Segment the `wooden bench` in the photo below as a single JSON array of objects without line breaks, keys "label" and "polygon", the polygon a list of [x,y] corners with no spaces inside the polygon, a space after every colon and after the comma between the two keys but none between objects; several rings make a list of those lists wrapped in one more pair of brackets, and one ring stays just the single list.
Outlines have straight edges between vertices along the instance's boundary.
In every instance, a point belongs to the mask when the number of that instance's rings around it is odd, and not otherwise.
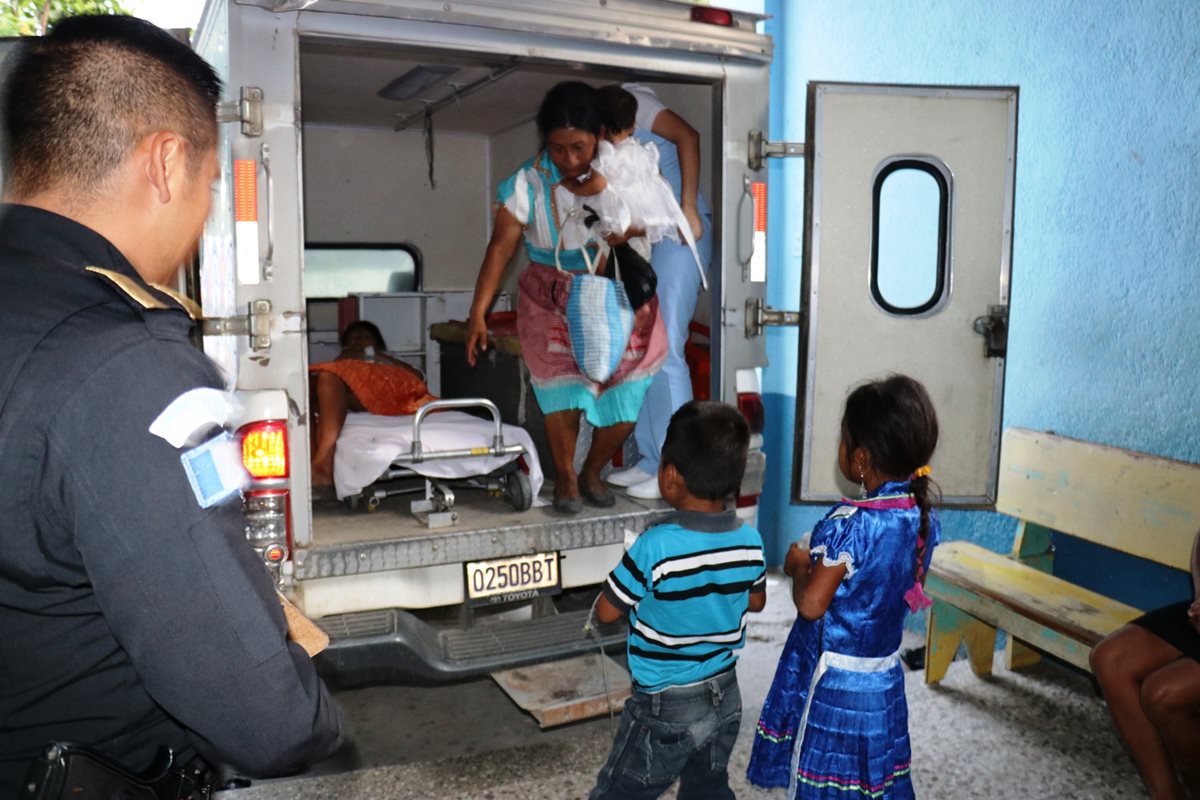
[{"label": "wooden bench", "polygon": [[1046,652],[1086,671],[1091,648],[1105,636],[1142,613],[1138,609],[1051,575],[1053,556],[1051,533],[1056,531],[1181,570],[1188,570],[1192,544],[1200,523],[1200,466],[1014,427],[1004,432],[996,509],[1020,520],[1013,550],[1009,557],[964,541],[944,542],[935,550],[925,589],[934,602],[929,610],[925,662],[925,683],[940,682],[963,642],[975,674],[990,674],[998,628],[1007,632],[1006,661],[1010,669],[1028,666]]}]

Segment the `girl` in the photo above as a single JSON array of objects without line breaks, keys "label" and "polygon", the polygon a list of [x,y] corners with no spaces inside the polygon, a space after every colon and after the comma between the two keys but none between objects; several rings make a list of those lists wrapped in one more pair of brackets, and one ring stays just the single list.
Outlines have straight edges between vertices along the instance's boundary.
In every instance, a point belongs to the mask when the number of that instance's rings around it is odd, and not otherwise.
[{"label": "girl", "polygon": [[684,244],[690,251],[700,285],[706,289],[705,268],[698,251],[691,221],[680,205],[672,185],[660,171],[660,150],[654,141],[642,141],[635,137],[635,117],[638,106],[637,98],[622,87],[612,86],[597,91],[603,133],[588,172],[573,182],[569,180],[563,184],[581,199],[577,204],[596,215],[598,224],[591,231],[612,242],[626,240],[640,256],[648,261],[652,256],[651,247],[665,240]]},{"label": "girl", "polygon": [[758,725],[748,772],[749,781],[765,787],[788,786],[792,798],[913,798],[903,674],[898,655],[905,613],[929,605],[921,587],[941,527],[931,507],[934,490],[927,467],[939,437],[936,413],[922,384],[906,376],[899,375],[858,387],[846,400],[838,458],[841,474],[861,487],[859,501],[843,500],[814,529],[809,551],[793,543],[783,569],[793,580],[793,597],[799,616],[788,638]]}]

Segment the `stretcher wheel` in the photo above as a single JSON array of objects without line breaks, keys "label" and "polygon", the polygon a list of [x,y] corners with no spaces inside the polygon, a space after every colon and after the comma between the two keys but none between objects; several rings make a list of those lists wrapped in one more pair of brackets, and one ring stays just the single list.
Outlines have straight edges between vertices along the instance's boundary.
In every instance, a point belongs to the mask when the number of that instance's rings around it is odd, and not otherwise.
[{"label": "stretcher wheel", "polygon": [[533,498],[529,478],[521,469],[515,469],[504,476],[503,498],[517,511],[525,511],[531,507]]}]

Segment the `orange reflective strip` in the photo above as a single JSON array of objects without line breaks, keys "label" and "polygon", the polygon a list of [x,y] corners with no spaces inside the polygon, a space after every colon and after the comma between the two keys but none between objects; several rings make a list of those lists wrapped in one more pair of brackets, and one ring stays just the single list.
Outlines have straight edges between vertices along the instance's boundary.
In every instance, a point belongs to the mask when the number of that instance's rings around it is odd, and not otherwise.
[{"label": "orange reflective strip", "polygon": [[234,204],[235,222],[253,222],[257,220],[257,162],[253,160],[235,160],[233,173],[234,181]]},{"label": "orange reflective strip", "polygon": [[767,184],[764,182],[754,182],[752,185],[752,191],[755,207],[754,231],[765,233],[767,229]]}]

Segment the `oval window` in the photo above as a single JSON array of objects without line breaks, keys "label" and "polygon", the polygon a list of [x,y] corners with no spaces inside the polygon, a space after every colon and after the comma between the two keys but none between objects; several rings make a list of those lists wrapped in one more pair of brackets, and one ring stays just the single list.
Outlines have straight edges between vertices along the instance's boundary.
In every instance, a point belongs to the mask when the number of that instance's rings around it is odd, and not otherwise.
[{"label": "oval window", "polygon": [[889,163],[877,173],[874,185],[874,206],[871,290],[875,302],[886,312],[899,315],[915,315],[927,312],[940,304],[948,287],[948,185],[944,173],[933,163],[916,159],[903,159]]}]

